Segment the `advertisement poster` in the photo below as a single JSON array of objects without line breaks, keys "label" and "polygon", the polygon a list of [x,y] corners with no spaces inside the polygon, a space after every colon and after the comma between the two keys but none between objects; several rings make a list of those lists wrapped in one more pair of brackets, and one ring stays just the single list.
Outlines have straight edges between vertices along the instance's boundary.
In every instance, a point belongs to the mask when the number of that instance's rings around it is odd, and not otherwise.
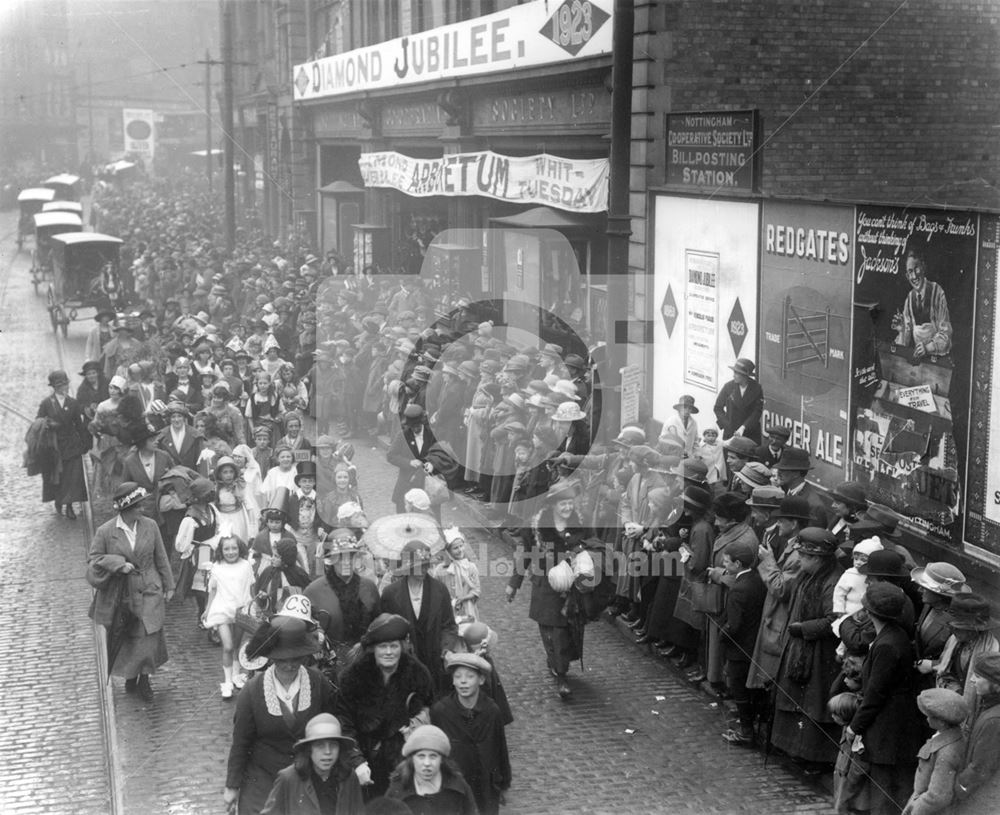
[{"label": "advertisement poster", "polygon": [[855,272],[852,374],[852,478],[866,484],[870,498],[900,513],[904,525],[942,543],[958,543],[964,500],[962,478],[966,457],[976,262],[979,237],[977,214],[876,207],[857,207],[855,230]]},{"label": "advertisement poster", "polygon": [[849,400],[852,303],[854,208],[777,202],[764,202],[761,221],[761,311],[759,380],[765,395],[763,426],[778,425],[790,429],[789,445],[808,450],[813,467],[807,479],[829,489],[846,480],[849,461]]},{"label": "advertisement poster", "polygon": [[672,415],[679,395],[687,394],[696,398],[698,429],[715,423],[713,407],[719,388],[733,377],[731,367],[738,358],[747,358],[757,364],[757,312],[759,216],[760,204],[752,202],[663,194],[654,198],[653,255],[653,357],[656,361],[651,385],[653,415],[662,421]]},{"label": "advertisement poster", "polygon": [[123,115],[124,149],[127,154],[133,154],[147,160],[152,160],[155,152],[154,123],[154,111],[150,109],[134,109],[124,108]]},{"label": "advertisement poster", "polygon": [[716,363],[718,355],[718,291],[719,257],[717,253],[709,253],[688,250],[685,254],[686,282],[687,286],[685,294],[686,314],[684,351],[685,355],[684,381],[689,384],[717,390]]},{"label": "advertisement poster", "polygon": [[1000,565],[1000,398],[996,397],[1000,383],[997,361],[1000,357],[1000,308],[996,296],[996,278],[1000,256],[1000,218],[981,216],[974,348],[973,353],[971,415],[978,419],[971,423],[969,436],[968,493],[965,533],[967,551],[980,556],[996,565]]}]

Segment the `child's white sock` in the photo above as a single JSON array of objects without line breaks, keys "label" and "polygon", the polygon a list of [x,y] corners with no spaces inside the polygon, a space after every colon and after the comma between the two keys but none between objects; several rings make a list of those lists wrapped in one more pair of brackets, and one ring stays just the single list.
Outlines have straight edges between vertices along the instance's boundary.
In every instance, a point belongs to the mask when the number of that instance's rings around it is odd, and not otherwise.
[{"label": "child's white sock", "polygon": [[232,666],[230,665],[228,666],[223,666],[224,675],[224,679],[226,683],[232,683]]}]

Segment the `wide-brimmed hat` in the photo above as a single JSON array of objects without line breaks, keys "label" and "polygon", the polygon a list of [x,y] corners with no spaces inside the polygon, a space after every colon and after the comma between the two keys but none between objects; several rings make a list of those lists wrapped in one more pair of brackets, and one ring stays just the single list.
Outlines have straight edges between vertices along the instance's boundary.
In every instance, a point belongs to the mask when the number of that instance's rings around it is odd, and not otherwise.
[{"label": "wide-brimmed hat", "polygon": [[294,743],[293,749],[297,749],[301,746],[318,741],[335,740],[346,746],[355,746],[355,741],[351,738],[343,735],[340,722],[335,716],[329,713],[320,713],[308,721],[305,728],[303,737]]},{"label": "wide-brimmed hat", "polygon": [[552,417],[553,421],[576,421],[585,419],[587,414],[580,409],[576,402],[568,401],[560,403]]},{"label": "wide-brimmed hat", "polygon": [[309,623],[296,616],[284,615],[276,615],[270,620],[271,634],[257,651],[248,655],[252,657],[263,655],[272,660],[293,659],[312,655],[320,650],[320,643],[311,630],[315,630],[315,622]]},{"label": "wide-brimmed hat", "polygon": [[323,557],[325,565],[331,565],[340,555],[351,554],[361,551],[361,546],[354,533],[351,529],[341,527],[330,532],[323,544]]},{"label": "wide-brimmed hat", "polygon": [[898,524],[898,517],[884,507],[877,505],[869,505],[865,512],[867,520],[877,523],[881,526],[880,537],[887,536],[895,539],[902,537],[901,531],[897,528]]},{"label": "wide-brimmed hat", "polygon": [[744,358],[740,358],[735,361],[735,363],[729,368],[735,372],[751,377],[755,376],[755,363],[748,359]]},{"label": "wide-brimmed hat", "polygon": [[867,562],[858,567],[859,573],[863,575],[886,578],[902,578],[907,576],[904,557],[898,552],[888,549],[882,549],[869,554]]},{"label": "wide-brimmed hat", "polygon": [[772,514],[775,519],[784,518],[795,519],[803,521],[809,521],[811,517],[811,510],[807,499],[799,496],[786,496],[780,502],[778,510]]},{"label": "wide-brimmed hat", "polygon": [[772,486],[760,486],[753,488],[752,492],[746,503],[752,508],[773,509],[779,508],[785,494],[781,488]]},{"label": "wide-brimmed hat", "polygon": [[970,713],[968,703],[962,694],[949,689],[936,687],[923,690],[917,697],[917,705],[919,709],[925,716],[934,718],[952,726],[956,726],[962,723]]},{"label": "wide-brimmed hat", "polygon": [[886,582],[877,582],[868,585],[862,600],[862,605],[869,613],[888,620],[899,620],[904,610],[906,597],[902,589],[897,585]]},{"label": "wide-brimmed hat", "polygon": [[746,459],[752,459],[755,457],[757,446],[753,440],[743,436],[733,436],[723,442],[722,447],[725,450]]},{"label": "wide-brimmed hat", "polygon": [[932,562],[923,567],[919,567],[912,570],[910,574],[912,580],[921,587],[937,594],[945,596],[953,596],[971,591],[967,585],[965,576],[958,568],[947,562]]},{"label": "wide-brimmed hat", "polygon": [[831,492],[831,496],[854,508],[863,508],[867,506],[866,492],[863,486],[857,482],[842,482],[835,487]]},{"label": "wide-brimmed hat", "polygon": [[780,470],[807,471],[812,468],[808,451],[799,448],[791,447],[787,447],[782,450],[780,458],[774,467]]},{"label": "wide-brimmed hat", "polygon": [[691,414],[695,414],[699,413],[699,409],[695,405],[695,400],[693,396],[685,394],[679,397],[678,401],[672,408],[676,410],[680,408],[685,407],[689,409]]},{"label": "wide-brimmed hat", "polygon": [[129,482],[122,482],[113,493],[113,506],[116,511],[120,512],[140,503],[151,494],[142,486],[135,482],[127,481]]},{"label": "wide-brimmed hat", "polygon": [[[283,601],[281,606],[272,619],[283,618],[297,619],[306,624],[307,628],[311,631],[316,629],[318,625],[312,614],[312,604],[310,598],[303,594],[291,594]],[[291,539],[283,538],[279,543]]]},{"label": "wide-brimmed hat", "polygon": [[987,600],[980,596],[972,593],[960,594],[953,597],[946,612],[948,625],[953,628],[963,630],[986,631],[996,627],[995,623],[990,619],[990,606]]},{"label": "wide-brimmed hat", "polygon": [[117,318],[117,314],[115,310],[111,308],[99,308],[94,315],[95,322],[100,322],[103,318],[107,318],[113,321]]},{"label": "wide-brimmed hat", "polygon": [[712,505],[712,498],[708,490],[695,486],[688,486],[683,489],[682,498],[683,503],[706,512]]},{"label": "wide-brimmed hat", "polygon": [[810,555],[822,557],[834,557],[838,546],[837,538],[828,530],[818,527],[807,527],[798,533],[799,553],[803,555]]},{"label": "wide-brimmed hat", "polygon": [[388,613],[381,613],[369,625],[361,640],[362,645],[366,647],[380,643],[394,641],[404,641],[410,633],[410,623],[400,615]]},{"label": "wide-brimmed hat", "polygon": [[631,426],[625,426],[620,432],[616,438],[611,443],[622,446],[629,447],[646,443],[646,436],[645,432],[642,428]]},{"label": "wide-brimmed hat", "polygon": [[462,652],[453,652],[445,655],[445,669],[450,672],[459,667],[465,667],[476,671],[481,675],[485,676],[492,672],[492,667],[488,661],[482,657],[472,653]]},{"label": "wide-brimmed hat", "polygon": [[412,575],[424,573],[432,563],[432,550],[429,544],[419,539],[415,539],[407,542],[403,547],[400,554],[400,565],[393,570],[395,575]]},{"label": "wide-brimmed hat", "polygon": [[701,459],[688,458],[680,461],[678,466],[671,470],[670,474],[678,476],[692,484],[699,485],[707,483],[708,465]]},{"label": "wide-brimmed hat", "polygon": [[567,499],[575,499],[580,493],[582,488],[580,483],[574,479],[566,479],[558,482],[550,488],[546,496],[549,501],[553,503]]},{"label": "wide-brimmed hat", "polygon": [[239,469],[232,457],[228,455],[224,455],[219,458],[215,466],[214,471],[216,481],[218,482],[220,470],[226,466],[232,467],[238,476],[239,474]]},{"label": "wide-brimmed hat", "polygon": [[761,486],[770,485],[771,471],[767,466],[760,462],[750,461],[741,468],[739,472],[735,473],[735,477],[752,489]]},{"label": "wide-brimmed hat", "polygon": [[433,725],[421,725],[412,731],[402,747],[402,754],[404,758],[418,752],[426,750],[435,752],[444,757],[450,756],[451,748],[450,740],[443,730]]}]

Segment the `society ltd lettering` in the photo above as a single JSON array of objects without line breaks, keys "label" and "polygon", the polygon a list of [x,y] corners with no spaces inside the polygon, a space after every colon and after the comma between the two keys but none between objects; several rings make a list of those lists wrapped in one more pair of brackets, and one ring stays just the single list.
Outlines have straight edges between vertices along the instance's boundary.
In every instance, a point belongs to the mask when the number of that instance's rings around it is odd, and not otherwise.
[{"label": "society ltd lettering", "polygon": [[779,225],[768,223],[765,230],[765,251],[770,254],[845,265],[849,262],[850,237],[847,233],[830,230]]}]

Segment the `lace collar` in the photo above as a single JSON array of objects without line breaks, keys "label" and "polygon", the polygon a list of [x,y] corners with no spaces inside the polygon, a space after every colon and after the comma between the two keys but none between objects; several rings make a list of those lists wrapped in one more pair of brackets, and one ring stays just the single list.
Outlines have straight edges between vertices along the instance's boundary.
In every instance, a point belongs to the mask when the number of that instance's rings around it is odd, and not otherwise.
[{"label": "lace collar", "polygon": [[[282,712],[276,688],[277,681],[274,675],[275,669],[272,664],[266,670],[263,677],[263,686],[266,709],[272,716],[281,716]],[[307,670],[304,666],[300,666],[298,675],[299,689],[297,708],[298,713],[306,711],[311,706],[311,687]]]}]

